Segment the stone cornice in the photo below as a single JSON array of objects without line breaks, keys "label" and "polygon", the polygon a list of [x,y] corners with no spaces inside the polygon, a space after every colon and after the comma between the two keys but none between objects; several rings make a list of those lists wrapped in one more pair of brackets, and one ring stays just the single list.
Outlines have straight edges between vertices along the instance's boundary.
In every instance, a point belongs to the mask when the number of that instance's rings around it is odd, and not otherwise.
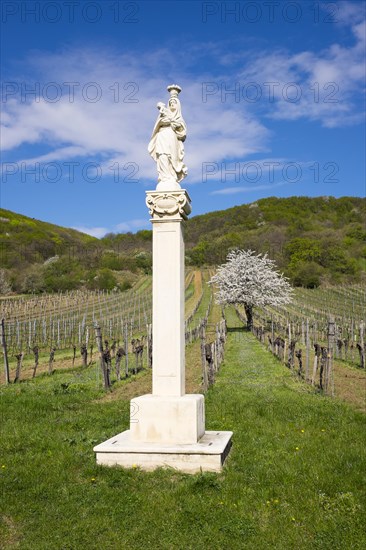
[{"label": "stone cornice", "polygon": [[183,189],[178,191],[146,191],[146,203],[152,220],[170,221],[177,220],[186,220],[191,211],[191,200],[186,190]]}]

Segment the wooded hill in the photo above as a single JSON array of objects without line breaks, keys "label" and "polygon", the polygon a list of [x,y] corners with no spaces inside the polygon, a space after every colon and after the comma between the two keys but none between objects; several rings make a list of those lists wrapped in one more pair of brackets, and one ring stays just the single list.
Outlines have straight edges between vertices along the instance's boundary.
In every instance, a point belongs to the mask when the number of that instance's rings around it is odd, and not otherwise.
[{"label": "wooded hill", "polygon": [[[258,252],[266,253],[277,262],[278,267],[289,277],[294,285],[313,287],[328,283],[348,283],[360,281],[365,276],[366,250],[366,199],[353,197],[334,198],[330,197],[299,197],[281,198],[272,197],[228,209],[193,217],[186,223],[186,265],[214,265],[224,262],[228,251],[233,248],[249,248]],[[21,292],[66,290],[83,286],[90,288],[129,288],[141,271],[149,272],[151,268],[151,231],[144,230],[136,233],[108,234],[101,240],[74,230],[39,221],[7,210],[0,210],[0,248],[3,284],[7,281],[14,291]]]},{"label": "wooded hill", "polygon": [[15,292],[50,292],[65,291],[83,287],[90,289],[105,289],[110,290],[114,288],[125,290],[131,287],[142,271],[151,271],[151,254],[142,252],[151,249],[151,232],[142,231],[136,234],[121,235],[118,243],[111,247],[108,240],[101,240],[78,231],[48,223],[0,208],[0,294],[6,294],[11,290]]},{"label": "wooded hill", "polygon": [[282,198],[270,197],[256,202],[195,217],[188,226],[186,239],[191,260],[196,264],[216,264],[224,262],[228,249],[233,248],[251,249],[268,255],[275,260],[280,270],[290,277],[293,284],[301,286],[313,287],[323,283],[340,283],[359,280],[366,268],[366,199],[351,197],[336,198],[332,197],[298,197]]}]

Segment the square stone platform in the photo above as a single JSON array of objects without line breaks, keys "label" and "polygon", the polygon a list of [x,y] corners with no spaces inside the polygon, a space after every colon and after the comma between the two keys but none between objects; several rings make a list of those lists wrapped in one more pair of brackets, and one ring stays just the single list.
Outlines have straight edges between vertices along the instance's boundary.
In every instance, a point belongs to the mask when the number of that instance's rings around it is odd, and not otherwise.
[{"label": "square stone platform", "polygon": [[121,466],[127,468],[138,467],[149,472],[159,467],[170,467],[186,473],[209,472],[221,472],[231,446],[232,431],[206,431],[197,443],[187,444],[168,444],[139,442],[131,440],[131,431],[127,430],[94,447],[96,455],[97,464],[109,466]]}]

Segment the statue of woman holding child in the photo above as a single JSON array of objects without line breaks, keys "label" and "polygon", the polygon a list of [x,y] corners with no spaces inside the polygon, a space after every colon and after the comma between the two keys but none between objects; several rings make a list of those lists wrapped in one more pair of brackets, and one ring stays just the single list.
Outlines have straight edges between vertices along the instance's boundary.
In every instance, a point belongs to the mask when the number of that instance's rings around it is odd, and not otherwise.
[{"label": "statue of woman holding child", "polygon": [[167,87],[170,94],[170,98],[167,106],[163,103],[159,102],[157,105],[159,112],[148,147],[148,151],[157,164],[158,178],[157,190],[166,191],[181,190],[179,183],[187,176],[187,168],[183,162],[184,156],[184,147],[183,143],[186,138],[187,130],[186,125],[181,112],[181,106],[178,96],[181,90],[179,86],[174,84]]}]

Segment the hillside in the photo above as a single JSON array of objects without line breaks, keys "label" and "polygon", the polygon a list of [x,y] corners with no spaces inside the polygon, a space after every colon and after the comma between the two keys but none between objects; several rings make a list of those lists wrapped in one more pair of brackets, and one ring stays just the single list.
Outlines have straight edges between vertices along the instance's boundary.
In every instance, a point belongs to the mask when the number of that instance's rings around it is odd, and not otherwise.
[{"label": "hillside", "polygon": [[2,258],[6,266],[12,266],[18,261],[25,261],[29,263],[34,263],[38,261],[45,260],[51,256],[64,254],[76,248],[87,247],[91,245],[97,246],[99,241],[95,238],[75,230],[58,226],[53,224],[41,221],[4,209],[0,209],[0,244],[2,252]]},{"label": "hillside", "polygon": [[84,287],[91,289],[111,289],[116,287],[122,290],[129,288],[136,278],[139,267],[143,268],[146,262],[144,258],[136,260],[125,254],[116,254],[108,248],[108,243],[78,231],[37,220],[0,208],[0,265],[3,269],[0,273],[0,295],[10,289],[16,292],[55,292]]},{"label": "hillside", "polygon": [[195,265],[224,263],[228,248],[250,248],[256,251],[269,254],[295,285],[313,287],[325,282],[338,283],[359,280],[365,270],[366,246],[366,199],[351,197],[343,197],[338,199],[331,197],[298,197],[282,198],[270,197],[253,203],[194,217],[187,223],[186,240],[189,258]]},{"label": "hillside", "polygon": [[[228,251],[232,248],[249,248],[269,255],[289,278],[293,284],[298,286],[313,287],[328,283],[336,284],[360,281],[365,275],[366,243],[366,199],[354,197],[335,198],[331,197],[298,197],[282,198],[270,197],[256,202],[193,217],[186,224],[186,260],[188,265],[214,265],[224,262]],[[144,230],[136,233],[109,234],[100,240],[74,230],[39,221],[5,210],[0,210],[0,244],[2,256],[2,266],[7,270],[6,275],[14,291],[21,292],[66,290],[83,286],[90,288],[129,288],[141,271],[148,272],[151,268],[151,231]]]}]

